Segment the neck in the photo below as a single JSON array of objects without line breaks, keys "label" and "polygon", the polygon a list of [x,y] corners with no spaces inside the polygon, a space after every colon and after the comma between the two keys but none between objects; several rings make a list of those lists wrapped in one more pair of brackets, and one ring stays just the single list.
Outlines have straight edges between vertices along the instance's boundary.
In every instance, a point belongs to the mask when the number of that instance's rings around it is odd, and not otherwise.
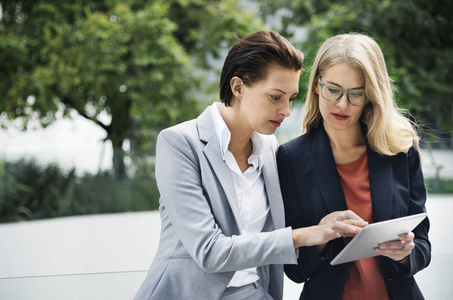
[{"label": "neck", "polygon": [[359,123],[355,126],[343,131],[335,130],[331,128],[324,123],[324,127],[329,137],[330,142],[332,149],[349,149],[365,145],[365,139],[361,130],[360,124]]},{"label": "neck", "polygon": [[234,105],[227,107],[223,105],[219,107],[219,111],[227,126],[231,134],[230,142],[228,146],[228,150],[236,157],[244,156],[249,157],[252,151],[251,136],[253,132],[252,128],[247,128],[241,121],[239,117],[239,113],[235,111]]}]

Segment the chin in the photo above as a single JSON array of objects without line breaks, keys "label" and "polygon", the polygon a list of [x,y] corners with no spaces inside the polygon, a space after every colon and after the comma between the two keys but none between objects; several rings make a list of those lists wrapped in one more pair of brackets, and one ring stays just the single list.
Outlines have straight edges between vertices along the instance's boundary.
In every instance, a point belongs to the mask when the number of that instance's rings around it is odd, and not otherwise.
[{"label": "chin", "polygon": [[276,128],[272,129],[258,130],[255,131],[261,134],[267,135],[271,135],[275,133],[276,132]]},{"label": "chin", "polygon": [[349,120],[345,121],[332,120],[334,121],[327,123],[328,124],[326,125],[335,130],[341,131],[346,130],[351,127],[351,122],[350,124]]}]

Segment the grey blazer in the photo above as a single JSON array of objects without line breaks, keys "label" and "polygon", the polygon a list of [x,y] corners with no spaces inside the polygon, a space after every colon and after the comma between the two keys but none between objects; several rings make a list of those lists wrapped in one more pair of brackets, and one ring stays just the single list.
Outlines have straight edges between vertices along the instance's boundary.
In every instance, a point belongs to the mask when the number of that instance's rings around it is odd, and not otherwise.
[{"label": "grey blazer", "polygon": [[263,232],[256,234],[241,235],[241,225],[236,195],[229,169],[221,156],[221,150],[215,131],[209,106],[196,120],[188,121],[164,130],[159,134],[157,143],[156,178],[160,194],[161,233],[159,247],[146,277],[134,299],[204,299],[211,300],[220,298],[236,270],[257,267],[261,283],[274,299],[282,299],[283,289],[283,264],[296,264],[297,260],[292,241],[291,228],[284,228],[284,210],[280,189],[275,156],[277,142],[273,136],[260,135],[270,146],[265,155],[265,160],[262,171],[269,203],[270,213]]}]

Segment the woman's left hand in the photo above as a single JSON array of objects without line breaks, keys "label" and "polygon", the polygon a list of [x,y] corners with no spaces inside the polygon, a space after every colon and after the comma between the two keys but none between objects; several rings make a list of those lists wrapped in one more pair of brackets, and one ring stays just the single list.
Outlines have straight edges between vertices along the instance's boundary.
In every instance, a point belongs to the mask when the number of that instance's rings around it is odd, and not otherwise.
[{"label": "woman's left hand", "polygon": [[375,250],[378,254],[388,257],[395,261],[399,262],[406,265],[408,264],[407,258],[415,246],[414,241],[414,232],[408,232],[410,233],[403,234],[399,236],[399,240],[392,241],[380,244]]}]

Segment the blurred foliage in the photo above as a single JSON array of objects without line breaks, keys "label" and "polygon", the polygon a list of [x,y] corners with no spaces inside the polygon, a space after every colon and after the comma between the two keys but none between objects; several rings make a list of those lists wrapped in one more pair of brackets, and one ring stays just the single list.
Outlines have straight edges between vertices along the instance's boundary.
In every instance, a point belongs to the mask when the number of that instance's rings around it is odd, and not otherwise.
[{"label": "blurred foliage", "polygon": [[107,172],[96,175],[87,174],[80,177],[75,176],[74,170],[63,172],[57,165],[42,166],[32,160],[20,160],[13,162],[5,162],[0,165],[3,171],[0,175],[0,222],[7,222],[76,215],[133,211],[154,210],[158,208],[159,196],[156,181],[152,178],[140,177],[115,180],[113,174]]},{"label": "blurred foliage", "polygon": [[[159,194],[155,178],[143,176],[123,179],[118,181],[110,171],[95,175],[86,174],[82,176],[76,176],[74,170],[65,172],[57,166],[52,164],[43,166],[32,160],[19,160],[17,161],[0,163],[0,223],[41,219],[74,215],[80,215],[134,211],[157,210],[159,205]],[[439,178],[426,178],[425,183],[429,194],[453,194],[453,179]]]},{"label": "blurred foliage", "polygon": [[305,55],[305,72],[302,79],[301,96],[306,92],[309,72],[317,50],[324,40],[336,34],[354,32],[364,33],[374,38],[383,50],[390,76],[394,80],[396,95],[401,106],[411,111],[419,122],[439,131],[447,133],[446,137],[451,140],[453,128],[453,55],[453,23],[451,19],[453,12],[453,2],[438,0],[411,0],[401,1],[379,0],[372,1],[342,0],[254,0],[261,5],[261,13],[264,17],[275,16],[278,12],[282,17],[282,22],[278,30],[290,40],[303,34],[304,38],[299,46]]},{"label": "blurred foliage", "polygon": [[19,161],[15,163],[4,162],[2,166],[3,171],[0,190],[0,216],[3,221],[11,221],[15,219],[26,218],[24,219],[32,218],[54,217],[66,213],[69,194],[74,188],[74,172],[72,171],[67,174],[63,174],[57,165],[53,165],[43,168],[33,161]]},{"label": "blurred foliage", "polygon": [[136,152],[152,147],[156,134],[160,129],[197,116],[202,106],[199,101],[215,95],[218,86],[203,86],[205,69],[212,69],[207,58],[218,58],[224,48],[234,42],[233,32],[245,36],[261,28],[262,24],[254,14],[242,8],[237,0],[212,1],[208,0],[102,0],[98,1],[78,0],[70,1],[48,0],[8,0],[0,2],[3,13],[0,20],[0,122],[3,127],[8,126],[10,120],[19,119],[25,131],[35,119],[43,126],[49,125],[60,116],[68,117],[72,110],[103,128],[107,134],[106,139],[111,140],[114,149],[113,162],[116,178],[120,179],[126,176],[123,143],[127,138]]},{"label": "blurred foliage", "polygon": [[428,194],[453,194],[453,179],[437,178],[428,178],[426,179],[425,180],[425,184]]}]

